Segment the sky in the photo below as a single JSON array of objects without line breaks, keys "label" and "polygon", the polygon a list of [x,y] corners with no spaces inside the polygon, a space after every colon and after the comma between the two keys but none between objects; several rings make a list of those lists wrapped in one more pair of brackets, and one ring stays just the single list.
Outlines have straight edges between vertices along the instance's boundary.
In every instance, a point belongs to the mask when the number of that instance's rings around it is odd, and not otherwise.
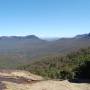
[{"label": "sky", "polygon": [[0,36],[12,36],[16,35],[18,36],[25,35],[29,35],[33,34],[38,36],[41,37],[72,37],[78,34],[90,33],[90,0],[0,0]]}]

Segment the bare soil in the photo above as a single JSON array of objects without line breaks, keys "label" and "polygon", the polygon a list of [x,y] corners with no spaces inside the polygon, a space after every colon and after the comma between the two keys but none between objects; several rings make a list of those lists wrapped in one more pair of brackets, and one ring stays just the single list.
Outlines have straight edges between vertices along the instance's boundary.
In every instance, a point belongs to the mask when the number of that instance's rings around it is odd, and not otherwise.
[{"label": "bare soil", "polygon": [[46,80],[40,76],[35,75],[30,73],[26,71],[14,70],[0,70],[0,90],[90,90],[90,84],[86,83],[79,83],[81,84],[77,83],[71,83],[66,80],[62,81],[48,80]]}]

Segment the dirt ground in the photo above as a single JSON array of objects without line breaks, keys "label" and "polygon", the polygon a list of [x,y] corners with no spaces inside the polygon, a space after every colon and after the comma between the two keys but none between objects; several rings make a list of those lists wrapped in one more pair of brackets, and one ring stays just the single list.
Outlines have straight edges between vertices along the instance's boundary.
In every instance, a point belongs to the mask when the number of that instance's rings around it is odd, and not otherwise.
[{"label": "dirt ground", "polygon": [[71,83],[66,80],[64,81],[47,80],[45,80],[45,79],[41,77],[30,73],[25,71],[15,70],[0,70],[0,90],[90,90],[90,84],[86,83],[79,83],[81,84],[77,83],[79,84],[75,83]]}]

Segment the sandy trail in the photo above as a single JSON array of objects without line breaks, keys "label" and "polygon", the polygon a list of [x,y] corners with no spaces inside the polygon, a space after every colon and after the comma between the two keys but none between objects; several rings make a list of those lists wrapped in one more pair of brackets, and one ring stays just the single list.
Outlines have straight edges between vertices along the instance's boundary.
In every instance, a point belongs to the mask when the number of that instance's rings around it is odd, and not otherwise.
[{"label": "sandy trail", "polygon": [[41,77],[30,73],[25,71],[15,70],[11,70],[5,71],[7,70],[1,70],[0,73],[0,90],[90,90],[90,84],[84,83],[79,84],[73,83],[68,82],[67,80],[63,81],[62,81],[46,80],[46,81]]}]

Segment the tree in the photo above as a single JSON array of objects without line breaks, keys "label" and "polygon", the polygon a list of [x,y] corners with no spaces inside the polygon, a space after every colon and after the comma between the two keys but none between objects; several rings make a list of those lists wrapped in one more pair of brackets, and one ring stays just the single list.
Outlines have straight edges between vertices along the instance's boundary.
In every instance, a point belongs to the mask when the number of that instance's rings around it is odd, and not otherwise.
[{"label": "tree", "polygon": [[76,72],[75,78],[80,79],[90,79],[90,61],[86,61],[82,64],[77,68],[76,68],[75,72]]}]

